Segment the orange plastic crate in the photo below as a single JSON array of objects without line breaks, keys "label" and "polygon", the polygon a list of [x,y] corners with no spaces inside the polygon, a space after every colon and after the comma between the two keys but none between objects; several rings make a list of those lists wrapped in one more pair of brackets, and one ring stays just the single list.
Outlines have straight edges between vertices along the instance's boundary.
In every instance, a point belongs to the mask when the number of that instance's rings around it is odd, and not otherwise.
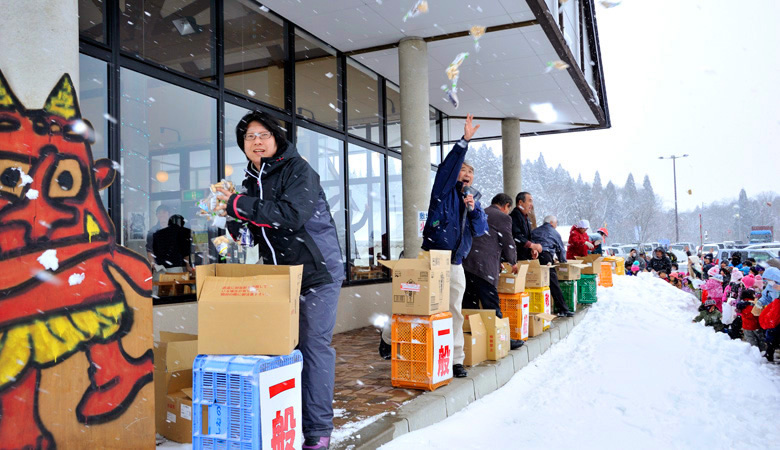
[{"label": "orange plastic crate", "polygon": [[505,294],[499,293],[500,307],[503,317],[509,319],[510,327],[510,338],[513,340],[528,340],[529,303],[529,294],[524,292],[513,294]]},{"label": "orange plastic crate", "polygon": [[433,390],[450,382],[452,378],[452,354],[454,350],[452,327],[452,315],[448,311],[428,316],[403,315],[395,314],[392,318],[392,343],[391,384],[395,387],[424,389]]},{"label": "orange plastic crate", "polygon": [[608,262],[602,262],[600,278],[599,279],[599,285],[603,287],[613,287],[612,276],[612,265]]}]

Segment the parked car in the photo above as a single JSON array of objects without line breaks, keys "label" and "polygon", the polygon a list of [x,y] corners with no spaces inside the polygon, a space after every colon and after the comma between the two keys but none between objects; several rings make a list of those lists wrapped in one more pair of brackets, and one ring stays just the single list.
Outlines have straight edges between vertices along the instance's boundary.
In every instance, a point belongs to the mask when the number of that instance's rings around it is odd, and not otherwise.
[{"label": "parked car", "polygon": [[765,262],[771,259],[780,259],[780,247],[760,249],[747,250],[747,257],[755,259],[757,263]]},{"label": "parked car", "polygon": [[684,252],[691,251],[693,254],[696,250],[695,244],[688,242],[678,242],[680,243],[671,244],[670,249],[677,250]]},{"label": "parked car", "polygon": [[716,259],[718,260],[718,264],[725,259],[726,261],[730,262],[731,258],[735,253],[739,253],[743,262],[748,256],[748,251],[744,250],[732,248],[720,249]]},{"label": "parked car", "polygon": [[713,256],[717,256],[718,250],[721,248],[716,244],[704,244],[702,247],[702,255],[705,255],[712,252]]},{"label": "parked car", "polygon": [[622,247],[614,245],[611,245],[603,248],[605,256],[607,255],[626,258],[628,255],[628,251],[624,251]]},{"label": "parked car", "polygon": [[780,248],[780,242],[771,242],[767,243],[753,244],[746,247],[745,246],[745,250],[756,249],[779,248]]}]

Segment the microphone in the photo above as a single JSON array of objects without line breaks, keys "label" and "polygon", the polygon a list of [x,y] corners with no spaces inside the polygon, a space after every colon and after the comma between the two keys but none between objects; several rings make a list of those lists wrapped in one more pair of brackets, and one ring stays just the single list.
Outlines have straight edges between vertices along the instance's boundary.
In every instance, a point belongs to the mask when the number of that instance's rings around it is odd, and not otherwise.
[{"label": "microphone", "polygon": [[[462,191],[462,197],[465,199],[468,195],[472,195],[476,203],[481,197],[481,193],[476,189],[471,186],[465,186]],[[474,211],[474,207],[472,205],[468,205],[468,210],[471,211],[469,212]]]}]

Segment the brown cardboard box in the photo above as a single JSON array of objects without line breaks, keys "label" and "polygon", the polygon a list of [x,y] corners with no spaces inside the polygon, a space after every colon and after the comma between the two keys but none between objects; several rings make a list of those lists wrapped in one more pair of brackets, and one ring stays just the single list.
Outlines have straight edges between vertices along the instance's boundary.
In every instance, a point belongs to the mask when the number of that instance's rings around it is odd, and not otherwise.
[{"label": "brown cardboard box", "polygon": [[544,287],[549,286],[550,280],[549,271],[552,266],[547,265],[541,266],[538,260],[529,260],[527,261],[518,261],[518,266],[523,265],[527,267],[527,271],[525,287]]},{"label": "brown cardboard box", "polygon": [[283,266],[232,264],[197,265],[198,328],[199,332],[198,354],[279,355],[286,355],[292,352],[298,343],[299,303],[302,270],[302,266]]},{"label": "brown cardboard box", "polygon": [[464,347],[465,357],[464,364],[470,366],[474,366],[486,360],[487,356],[487,334],[486,329],[480,314],[473,314],[465,316],[464,325]]},{"label": "brown cardboard box", "polygon": [[585,257],[576,257],[577,260],[581,260],[583,263],[588,265],[588,267],[580,269],[582,274],[590,274],[599,275],[601,272],[601,263],[603,259],[602,255],[590,254]]},{"label": "brown cardboard box", "polygon": [[[154,350],[155,372],[154,376],[155,392],[155,422],[158,433],[173,441],[185,443],[191,443],[191,400],[187,400],[183,390],[191,391],[193,378],[192,371],[193,361],[198,354],[197,347],[198,335],[160,331],[160,341],[155,342]],[[174,409],[179,412],[173,416]],[[182,423],[188,418],[187,424]]]},{"label": "brown cardboard box", "polygon": [[503,264],[504,272],[500,273],[499,277],[499,281],[497,289],[499,293],[514,294],[524,292],[526,284],[526,277],[529,266],[524,264],[518,264],[518,272],[516,275],[512,273],[511,266],[507,263]]},{"label": "brown cardboard box", "polygon": [[192,443],[192,389],[186,389],[166,396],[163,404],[165,416],[162,427],[158,426],[157,432],[169,440],[181,443]]},{"label": "brown cardboard box", "polygon": [[398,260],[378,261],[392,270],[392,286],[393,292],[392,313],[408,315],[432,315],[449,310],[450,259],[451,251],[432,250],[428,252],[420,252],[417,259],[407,258]]},{"label": "brown cardboard box", "polygon": [[557,276],[560,281],[564,280],[575,281],[581,279],[581,270],[589,266],[588,265],[579,263],[571,262],[565,263],[560,263],[556,265]]},{"label": "brown cardboard box", "polygon": [[529,336],[534,337],[542,334],[544,330],[545,322],[551,322],[558,317],[552,314],[542,313],[537,314],[531,314],[530,319]]},{"label": "brown cardboard box", "polygon": [[465,316],[475,314],[480,314],[486,329],[487,345],[487,359],[496,361],[508,355],[510,348],[510,326],[508,318],[500,319],[496,317],[494,310],[487,310],[465,309],[462,311]]}]

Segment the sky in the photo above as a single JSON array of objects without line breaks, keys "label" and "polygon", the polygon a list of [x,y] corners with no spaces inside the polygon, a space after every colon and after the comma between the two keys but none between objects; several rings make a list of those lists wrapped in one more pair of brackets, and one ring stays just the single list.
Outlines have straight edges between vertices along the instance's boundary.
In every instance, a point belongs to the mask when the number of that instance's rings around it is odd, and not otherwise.
[{"label": "sky", "polygon": [[523,159],[535,160],[542,152],[549,167],[561,165],[576,177],[579,172],[585,181],[592,182],[595,171],[599,170],[604,186],[609,180],[621,187],[631,171],[639,186],[646,173],[667,208],[674,208],[673,170],[671,161],[659,160],[659,156],[690,154],[687,158],[677,161],[678,198],[680,211],[693,210],[697,205],[735,198],[744,186],[749,197],[765,191],[780,192],[780,85],[777,80],[780,72],[780,27],[780,0],[752,0],[748,2],[716,0],[625,0],[619,6],[608,9],[596,6],[606,90],[612,123],[612,129],[523,138],[521,148]]}]

